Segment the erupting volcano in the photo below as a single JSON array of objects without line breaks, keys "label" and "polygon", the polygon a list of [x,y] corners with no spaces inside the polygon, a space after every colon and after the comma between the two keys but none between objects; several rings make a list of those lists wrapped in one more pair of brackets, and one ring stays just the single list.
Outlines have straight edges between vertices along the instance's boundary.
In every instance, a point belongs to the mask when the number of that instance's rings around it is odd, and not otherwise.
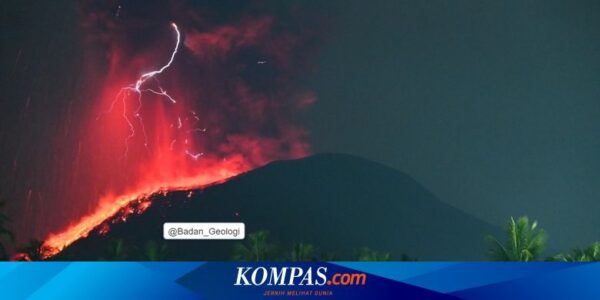
[{"label": "erupting volcano", "polygon": [[[87,30],[86,51],[85,74],[92,92],[75,117],[67,119],[68,137],[60,143],[74,145],[73,150],[63,153],[62,166],[69,175],[62,179],[56,197],[63,197],[70,209],[66,216],[79,215],[64,228],[50,232],[44,240],[45,256],[52,256],[75,241],[86,236],[107,219],[118,214],[124,222],[129,214],[141,213],[151,205],[150,195],[199,188],[231,177],[274,160],[303,157],[309,153],[305,130],[294,124],[293,112],[314,102],[314,95],[290,83],[302,63],[295,48],[306,43],[308,35],[298,35],[276,29],[274,17],[265,16],[242,17],[225,24],[206,24],[198,14],[177,22],[154,22],[126,21],[120,17],[124,13],[119,6],[118,16],[84,12],[84,26]],[[105,27],[98,29],[98,20],[103,20]],[[99,44],[105,51],[98,55]]]}]

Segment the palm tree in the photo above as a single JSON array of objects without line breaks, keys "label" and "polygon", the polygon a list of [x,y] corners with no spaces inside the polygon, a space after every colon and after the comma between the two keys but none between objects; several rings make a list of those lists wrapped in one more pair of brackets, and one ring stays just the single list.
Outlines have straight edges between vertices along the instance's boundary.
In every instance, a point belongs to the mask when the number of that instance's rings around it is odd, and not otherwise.
[{"label": "palm tree", "polygon": [[18,260],[29,261],[37,261],[44,260],[47,254],[50,249],[46,246],[45,246],[43,242],[38,240],[31,240],[28,245],[21,248],[17,249],[17,253],[14,257]]},{"label": "palm tree", "polygon": [[2,242],[14,242],[15,238],[13,233],[6,228],[6,224],[10,221],[8,217],[2,211],[5,205],[5,203],[0,201],[0,260],[8,260],[8,254],[5,246]]},{"label": "palm tree", "polygon": [[315,247],[311,244],[304,243],[300,242],[293,245],[293,248],[290,255],[291,261],[297,261],[295,262],[304,261],[311,261],[315,260]]},{"label": "palm tree", "polygon": [[537,260],[540,256],[545,246],[546,239],[546,235],[543,229],[537,228],[537,220],[530,224],[528,217],[522,216],[515,221],[512,217],[508,223],[507,230],[508,240],[503,244],[491,235],[486,238],[490,242],[491,246],[489,255],[491,259],[499,261],[530,261]]},{"label": "palm tree", "polygon": [[379,252],[371,249],[367,247],[361,247],[363,248],[359,248],[356,252],[356,260],[359,261],[389,261],[391,257],[390,253],[388,252]]},{"label": "palm tree", "polygon": [[143,258],[145,260],[154,261],[158,261],[165,260],[165,259],[167,255],[167,247],[166,243],[162,242],[158,242],[151,240],[145,244]]},{"label": "palm tree", "polygon": [[574,249],[571,253],[567,254],[559,254],[551,258],[550,260],[558,261],[575,262],[595,262],[600,261],[600,242],[596,242],[584,249],[580,249],[578,248]]},{"label": "palm tree", "polygon": [[261,261],[266,260],[273,259],[273,257],[275,246],[269,243],[268,240],[269,232],[262,230],[249,234],[246,239],[245,243],[239,243],[234,246],[233,260],[250,261]]}]

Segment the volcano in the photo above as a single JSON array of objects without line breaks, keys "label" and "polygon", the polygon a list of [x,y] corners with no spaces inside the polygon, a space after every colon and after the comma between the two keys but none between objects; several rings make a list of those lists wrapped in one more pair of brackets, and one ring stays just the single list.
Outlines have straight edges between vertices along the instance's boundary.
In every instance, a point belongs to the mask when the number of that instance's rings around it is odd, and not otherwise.
[{"label": "volcano", "polygon": [[[120,238],[127,244],[139,249],[149,240],[162,241],[163,222],[245,222],[246,234],[262,230],[268,230],[272,240],[287,248],[296,242],[312,243],[321,250],[334,253],[338,259],[351,259],[353,251],[361,247],[390,252],[393,260],[403,254],[427,260],[481,260],[485,253],[484,235],[498,233],[499,229],[443,202],[408,175],[386,166],[357,157],[343,154],[320,154],[300,159],[273,162],[257,169],[244,173],[224,182],[196,190],[170,192],[151,196],[152,205],[139,214],[133,214],[124,222],[119,222],[119,213],[107,219],[86,237],[76,241],[52,259],[93,260],[101,259],[109,241]],[[164,241],[168,248],[167,260],[230,260],[235,241],[170,241]]]}]

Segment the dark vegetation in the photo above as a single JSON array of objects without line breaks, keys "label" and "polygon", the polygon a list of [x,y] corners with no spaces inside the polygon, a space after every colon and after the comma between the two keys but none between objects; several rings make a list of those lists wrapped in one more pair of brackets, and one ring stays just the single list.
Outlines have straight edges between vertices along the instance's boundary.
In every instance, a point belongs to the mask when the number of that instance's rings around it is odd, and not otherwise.
[{"label": "dark vegetation", "polygon": [[[107,236],[96,230],[86,238],[78,241],[51,259],[56,260],[179,260],[310,261],[354,260],[363,261],[408,260],[482,260],[486,258],[499,261],[598,261],[600,257],[600,242],[547,257],[543,254],[548,238],[536,221],[531,222],[527,217],[510,218],[503,234],[500,230],[442,202],[407,175],[384,166],[351,156],[326,154],[293,161],[277,162],[239,176],[224,183],[193,192],[190,199],[187,191],[155,196],[151,207],[141,215],[135,215],[123,224],[109,219],[111,230]],[[242,242],[227,241],[165,241],[161,238],[163,222],[210,222],[215,220],[246,223],[247,237]],[[42,242],[34,240],[23,246],[14,245],[14,236],[8,228],[9,219],[0,208],[0,259],[9,260],[7,248],[18,249],[13,260],[41,260],[46,250]],[[489,246],[487,256],[482,238],[485,234]]]}]

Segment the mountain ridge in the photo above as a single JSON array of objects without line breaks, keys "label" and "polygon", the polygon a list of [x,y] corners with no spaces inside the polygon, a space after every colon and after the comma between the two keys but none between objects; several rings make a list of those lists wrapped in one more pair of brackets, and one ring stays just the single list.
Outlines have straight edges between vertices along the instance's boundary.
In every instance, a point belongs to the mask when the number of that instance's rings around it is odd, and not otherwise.
[{"label": "mountain ridge", "polygon": [[[365,246],[375,250],[391,252],[393,260],[403,254],[428,260],[477,260],[485,258],[484,235],[499,233],[499,229],[442,201],[407,174],[384,165],[347,154],[322,153],[298,159],[277,161],[200,190],[176,192],[153,196],[153,204],[143,214],[130,216],[127,222],[111,224],[111,229],[105,236],[97,230],[66,248],[57,258],[66,257],[83,260],[96,260],[109,239],[120,238],[140,249],[146,240],[162,240],[162,223],[167,222],[245,222],[247,234],[260,230],[269,230],[272,240],[289,249],[294,242],[312,243],[323,251],[336,253],[342,259],[350,259],[354,250]],[[169,251],[168,260],[229,260],[234,241],[172,241],[166,241]]]}]

